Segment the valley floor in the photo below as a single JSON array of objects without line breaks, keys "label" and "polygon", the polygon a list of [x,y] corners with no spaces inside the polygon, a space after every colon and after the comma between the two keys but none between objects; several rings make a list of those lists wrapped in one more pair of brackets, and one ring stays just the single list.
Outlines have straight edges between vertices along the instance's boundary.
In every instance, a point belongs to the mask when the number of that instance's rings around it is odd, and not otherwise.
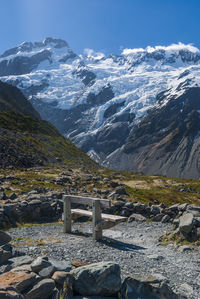
[{"label": "valley floor", "polygon": [[120,264],[123,276],[127,276],[130,274],[138,274],[144,276],[150,274],[163,276],[164,280],[168,280],[170,285],[175,291],[180,292],[190,298],[199,298],[200,288],[200,251],[196,249],[183,251],[175,249],[173,245],[163,246],[158,241],[160,236],[172,229],[170,225],[157,222],[148,222],[142,223],[136,222],[120,224],[114,228],[104,231],[104,238],[102,242],[93,242],[91,235],[91,222],[82,222],[73,224],[73,234],[63,234],[63,225],[59,224],[40,225],[23,227],[10,230],[10,235],[14,238],[13,243],[16,249],[34,257],[44,255],[57,260],[80,261],[89,263],[103,261],[114,261]]}]

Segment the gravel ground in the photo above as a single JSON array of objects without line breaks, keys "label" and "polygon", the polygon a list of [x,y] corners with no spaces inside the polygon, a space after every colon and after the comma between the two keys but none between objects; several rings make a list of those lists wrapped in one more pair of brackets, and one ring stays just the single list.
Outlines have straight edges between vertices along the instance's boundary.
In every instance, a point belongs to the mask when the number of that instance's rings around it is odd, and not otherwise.
[{"label": "gravel ground", "polygon": [[46,255],[51,258],[59,260],[78,260],[87,262],[114,261],[120,264],[123,278],[129,274],[139,274],[143,275],[150,274],[161,274],[166,278],[173,289],[177,292],[182,292],[190,298],[200,299],[200,263],[197,262],[200,257],[200,250],[195,250],[183,252],[176,250],[172,245],[162,246],[158,243],[158,238],[165,233],[163,232],[172,230],[171,225],[154,222],[148,223],[133,222],[128,224],[124,223],[118,225],[113,228],[104,231],[104,238],[102,242],[94,242],[91,237],[91,223],[77,223],[73,225],[73,234],[63,234],[63,225],[46,225],[27,227],[20,229],[12,229],[10,232],[11,236],[17,240],[16,249],[32,256]]}]

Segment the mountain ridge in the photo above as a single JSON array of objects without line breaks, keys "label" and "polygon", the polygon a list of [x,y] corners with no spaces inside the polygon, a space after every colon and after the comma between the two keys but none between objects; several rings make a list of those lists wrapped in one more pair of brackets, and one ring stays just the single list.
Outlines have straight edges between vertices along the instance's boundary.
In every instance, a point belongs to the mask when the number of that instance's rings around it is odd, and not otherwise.
[{"label": "mountain ridge", "polygon": [[[42,117],[55,125],[60,132],[97,161],[109,166],[109,159],[118,151],[130,142],[132,133],[142,121],[153,109],[163,109],[172,99],[176,100],[185,95],[187,98],[187,91],[200,86],[200,50],[191,45],[176,44],[165,47],[160,46],[143,49],[124,49],[120,55],[108,55],[88,49],[85,55],[77,55],[64,40],[48,38],[41,42],[25,43],[3,54],[0,59],[0,79],[19,87]],[[15,74],[19,62],[21,67],[20,74]],[[10,75],[2,75],[6,64],[6,72],[10,71]]]},{"label": "mountain ridge", "polygon": [[25,167],[44,166],[47,164],[61,164],[76,165],[94,168],[98,168],[98,165],[94,162],[73,144],[59,133],[57,129],[50,123],[42,119],[32,106],[26,99],[22,93],[18,88],[2,82],[0,82],[0,167],[6,167],[10,166],[15,167]]}]

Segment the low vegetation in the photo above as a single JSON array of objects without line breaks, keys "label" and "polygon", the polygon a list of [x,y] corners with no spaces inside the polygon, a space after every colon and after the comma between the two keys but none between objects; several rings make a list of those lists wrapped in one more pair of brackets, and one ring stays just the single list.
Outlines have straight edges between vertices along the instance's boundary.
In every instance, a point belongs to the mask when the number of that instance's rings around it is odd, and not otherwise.
[{"label": "low vegetation", "polygon": [[[67,165],[60,166],[56,164],[41,167],[26,169],[19,169],[0,168],[0,179],[4,177],[12,177],[12,179],[5,181],[2,185],[4,188],[7,195],[13,192],[20,194],[24,192],[28,192],[36,188],[48,188],[55,191],[63,190],[64,186],[59,183],[58,178],[67,173],[68,176],[72,176],[74,180],[79,182],[79,189],[84,188],[87,192],[92,192],[94,188],[101,191],[104,190],[112,191],[110,184],[111,181],[117,182],[124,185],[127,193],[126,199],[129,201],[138,201],[146,204],[150,202],[162,202],[168,205],[179,203],[200,204],[200,187],[199,180],[191,180],[175,178],[171,178],[156,176],[146,176],[139,174],[135,174],[127,172],[118,172],[106,169],[92,169],[79,165],[72,165],[72,168],[65,166]],[[90,180],[86,179],[87,174],[92,177],[100,177],[100,180],[95,184],[92,179]]]}]

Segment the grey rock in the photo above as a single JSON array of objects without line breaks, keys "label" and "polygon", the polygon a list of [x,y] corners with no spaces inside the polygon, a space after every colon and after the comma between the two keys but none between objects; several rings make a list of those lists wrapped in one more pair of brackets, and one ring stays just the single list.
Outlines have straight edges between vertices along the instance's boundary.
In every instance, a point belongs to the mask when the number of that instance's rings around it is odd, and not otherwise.
[{"label": "grey rock", "polygon": [[19,267],[23,265],[31,264],[33,260],[33,258],[30,258],[32,257],[25,255],[27,256],[21,256],[10,259],[9,262],[11,263],[11,267],[14,268]]},{"label": "grey rock", "polygon": [[194,205],[190,205],[188,206],[187,207],[187,213],[191,213],[192,214],[196,217],[200,217],[200,206]]},{"label": "grey rock", "polygon": [[50,279],[43,279],[35,285],[24,295],[25,299],[39,299],[37,298],[46,299],[48,298],[53,294],[54,286],[55,288],[55,284],[54,280]]},{"label": "grey rock", "polygon": [[53,260],[55,259],[50,259],[49,262],[55,267],[56,271],[61,271],[70,272],[72,270],[72,266],[70,262],[66,261],[62,260],[64,261]]},{"label": "grey rock", "polygon": [[160,214],[160,208],[158,206],[154,205],[152,205],[151,208],[151,214],[156,215]]},{"label": "grey rock", "polygon": [[124,206],[125,205],[124,201],[120,200],[116,200],[118,201],[113,202],[113,205],[116,207],[120,207],[120,208]]},{"label": "grey rock", "polygon": [[44,268],[38,273],[41,277],[46,278],[50,278],[52,276],[56,269],[53,265],[51,265],[49,266]]},{"label": "grey rock", "polygon": [[[9,264],[8,267],[6,270],[8,271],[15,272],[22,272],[31,273],[32,271],[30,264],[23,264],[25,265],[18,266],[14,268],[11,267],[11,269],[9,269]],[[7,270],[8,269],[10,270]]]},{"label": "grey rock", "polygon": [[4,285],[1,284],[0,287],[0,299],[24,299],[23,295],[19,294],[15,288],[11,286],[7,286],[6,284]]},{"label": "grey rock", "polygon": [[197,240],[200,240],[200,227],[197,227],[196,232]]},{"label": "grey rock", "polygon": [[166,283],[164,277],[154,276],[143,277],[135,275],[131,277],[127,277],[124,281],[122,285],[121,294],[121,298],[124,299],[174,299],[178,299],[178,297],[169,287]]},{"label": "grey rock", "polygon": [[192,231],[194,224],[194,217],[192,213],[187,213],[185,214],[178,219],[180,219],[179,228],[180,232],[188,234],[189,233]]},{"label": "grey rock", "polygon": [[[39,199],[34,199],[29,202],[29,206],[33,206],[39,205],[43,202]],[[34,208],[35,208],[36,207],[34,207]]]},{"label": "grey rock", "polygon": [[2,231],[0,231],[0,246],[1,246],[10,242],[12,239],[10,235]]},{"label": "grey rock", "polygon": [[177,213],[179,209],[179,204],[175,204],[171,206],[168,208],[172,211],[176,212]]},{"label": "grey rock", "polygon": [[72,271],[72,273],[75,279],[74,285],[74,289],[78,294],[83,295],[90,295],[107,296],[111,296],[117,293],[121,286],[120,268],[118,264],[110,262],[102,262],[80,267]]},{"label": "grey rock", "polygon": [[161,214],[152,215],[151,218],[155,221],[159,222],[163,219],[164,215],[165,214],[159,213]]},{"label": "grey rock", "polygon": [[62,271],[57,271],[53,274],[52,278],[56,283],[57,284],[62,286],[68,277],[68,280],[71,280],[73,283],[74,279],[73,275],[68,272]]},{"label": "grey rock", "polygon": [[39,257],[35,259],[31,264],[31,268],[33,272],[38,273],[43,269],[47,267],[51,266],[51,263],[44,258],[43,257]]},{"label": "grey rock", "polygon": [[11,193],[9,196],[10,201],[11,200],[15,200],[17,197],[18,196],[14,193]]},{"label": "grey rock", "polygon": [[118,188],[117,186],[115,190],[116,194],[123,195],[127,195],[127,194],[126,190],[124,186],[118,186]]},{"label": "grey rock", "polygon": [[131,202],[126,202],[124,206],[129,209],[133,209],[133,203]]},{"label": "grey rock", "polygon": [[12,253],[9,251],[7,251],[0,249],[0,265],[7,262],[12,256]]},{"label": "grey rock", "polygon": [[145,204],[138,203],[134,203],[133,206],[134,212],[139,213],[137,214],[142,214],[146,212],[146,208],[147,208]]},{"label": "grey rock", "polygon": [[180,246],[178,249],[178,251],[182,252],[191,251],[193,248],[187,245],[182,245],[184,246]]},{"label": "grey rock", "polygon": [[178,219],[174,219],[173,222],[173,228],[176,229],[178,228],[180,220]]},{"label": "grey rock", "polygon": [[186,211],[187,207],[188,207],[188,203],[184,203],[186,204],[181,204],[178,206],[178,210],[183,212]]},{"label": "grey rock", "polygon": [[162,223],[166,223],[170,221],[170,219],[171,219],[169,215],[165,215],[165,217],[164,215],[161,221]]},{"label": "grey rock", "polygon": [[140,214],[133,213],[128,219],[128,221],[129,223],[135,221],[143,222],[146,221],[146,217],[145,217]]},{"label": "grey rock", "polygon": [[152,254],[153,255],[149,255],[148,258],[154,260],[159,261],[161,261],[165,258],[164,257],[160,255]]},{"label": "grey rock", "polygon": [[0,200],[6,200],[7,197],[6,196],[5,192],[0,192]]}]

